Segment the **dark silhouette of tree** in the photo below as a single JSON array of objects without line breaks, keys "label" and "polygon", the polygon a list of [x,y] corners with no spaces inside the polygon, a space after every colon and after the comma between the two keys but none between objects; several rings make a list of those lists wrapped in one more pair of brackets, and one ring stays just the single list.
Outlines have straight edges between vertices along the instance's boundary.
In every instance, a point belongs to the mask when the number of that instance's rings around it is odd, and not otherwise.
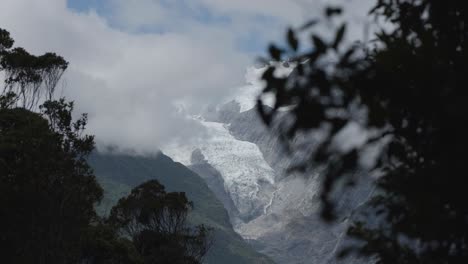
[{"label": "dark silhouette of tree", "polygon": [[[84,158],[93,148],[93,137],[80,135],[87,120],[83,118],[71,123],[72,105],[61,101],[46,103],[42,108],[49,121],[40,114],[31,112],[22,108],[4,108],[0,109],[0,228],[0,247],[2,251],[2,261],[9,263],[71,263],[78,259],[83,235],[88,227],[97,217],[93,205],[101,199],[102,191]],[[59,124],[52,128],[51,123]]]},{"label": "dark silhouette of tree", "polygon": [[[0,28],[0,72],[4,73],[5,83],[3,91],[0,95],[0,234],[0,245],[3,263],[76,263],[81,257],[83,245],[90,227],[99,220],[94,209],[95,204],[102,198],[102,191],[86,161],[86,157],[94,149],[94,137],[83,134],[87,121],[87,116],[83,115],[75,121],[72,117],[73,103],[61,99],[54,102],[53,95],[55,87],[68,64],[62,57],[49,53],[38,57],[31,55],[22,48],[12,48],[14,42],[7,31]],[[32,113],[33,108],[38,111]]]},{"label": "dark silhouette of tree", "polygon": [[[1,263],[18,263],[61,264],[66,263],[99,264],[181,263],[185,264],[200,263],[210,246],[209,230],[203,226],[188,227],[186,220],[189,209],[192,205],[182,193],[166,193],[163,186],[153,180],[136,188],[129,197],[123,198],[113,210],[110,220],[101,218],[96,214],[95,205],[101,200],[103,192],[86,160],[94,148],[94,137],[84,134],[87,121],[86,113],[77,119],[72,118],[74,104],[63,99],[56,100],[52,97],[58,82],[68,64],[62,57],[50,53],[37,57],[20,48],[12,48],[14,42],[7,31],[0,29],[0,72],[5,74],[5,86],[0,96],[0,255]],[[122,230],[128,231],[123,235]]]},{"label": "dark silhouette of tree", "polygon": [[[349,179],[357,170],[367,174],[378,173],[376,184],[378,193],[369,203],[365,214],[351,226],[348,233],[364,243],[356,248],[360,254],[376,256],[378,263],[468,263],[468,220],[466,164],[466,151],[468,147],[468,49],[468,6],[465,1],[451,0],[378,0],[369,14],[387,22],[387,27],[378,30],[369,43],[345,43],[346,24],[339,26],[333,39],[326,39],[313,32],[311,36],[312,48],[302,47],[297,35],[314,27],[319,21],[313,20],[302,28],[288,30],[286,47],[271,45],[269,49],[271,60],[281,63],[286,60],[295,67],[290,75],[283,77],[274,74],[279,64],[271,64],[262,77],[267,83],[262,95],[273,94],[276,100],[273,109],[264,106],[261,97],[257,107],[266,124],[279,129],[286,142],[292,142],[297,134],[319,130],[327,135],[310,154],[308,160],[294,168],[305,172],[320,163],[326,166],[322,184],[323,217],[329,221],[335,216],[331,192],[338,181]],[[350,122],[358,123],[369,135],[364,143],[349,150],[337,148],[337,137]],[[360,163],[366,150],[376,145],[383,145],[372,168],[364,170]],[[326,20],[334,20],[341,12],[341,8],[328,8],[325,13]]]},{"label": "dark silhouette of tree", "polygon": [[171,192],[167,193],[162,185],[156,180],[151,180],[143,184],[134,188],[129,196],[120,199],[118,203],[111,211],[109,221],[113,226],[117,227],[123,236],[131,238],[137,250],[146,263],[168,263],[178,264],[201,263],[211,244],[209,237],[210,230],[204,226],[190,227],[187,222],[188,213],[193,204],[186,198],[185,193],[175,192]]},{"label": "dark silhouette of tree", "polygon": [[14,41],[10,36],[8,31],[0,29],[0,69],[5,75],[5,87],[3,88],[2,95],[11,94],[15,94],[15,100],[11,103],[20,104],[23,108],[32,109],[45,100],[52,100],[55,90],[60,79],[68,66],[68,62],[62,57],[54,53],[46,53],[40,56],[36,56],[31,54],[22,48],[12,48]]},{"label": "dark silhouette of tree", "polygon": [[79,264],[144,264],[143,260],[136,250],[134,244],[129,239],[119,236],[115,229],[103,221],[89,227],[85,236],[84,246],[82,252]]}]

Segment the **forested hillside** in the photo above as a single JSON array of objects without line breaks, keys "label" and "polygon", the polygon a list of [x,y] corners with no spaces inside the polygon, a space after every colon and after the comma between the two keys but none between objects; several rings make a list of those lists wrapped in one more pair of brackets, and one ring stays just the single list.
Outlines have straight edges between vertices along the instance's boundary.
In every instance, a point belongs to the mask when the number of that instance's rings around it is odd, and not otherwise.
[{"label": "forested hillside", "polygon": [[104,188],[104,198],[97,211],[106,215],[118,199],[126,195],[135,186],[151,179],[156,179],[165,186],[167,191],[183,191],[194,204],[194,208],[189,217],[192,224],[206,224],[214,229],[214,242],[205,259],[205,263],[273,263],[268,258],[254,251],[232,228],[227,213],[222,204],[209,189],[202,178],[181,164],[173,161],[168,157],[162,154],[149,157],[142,157],[119,154],[109,154],[95,153],[90,156],[89,161],[98,180]]}]

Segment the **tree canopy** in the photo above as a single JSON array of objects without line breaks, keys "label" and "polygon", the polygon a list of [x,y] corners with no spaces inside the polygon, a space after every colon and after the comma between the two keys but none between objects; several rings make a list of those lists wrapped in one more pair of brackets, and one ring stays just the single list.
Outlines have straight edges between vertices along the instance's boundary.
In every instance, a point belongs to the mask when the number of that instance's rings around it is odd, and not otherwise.
[{"label": "tree canopy", "polygon": [[[7,31],[0,29],[0,70],[5,76],[5,86],[0,96],[0,231],[0,246],[2,250],[2,261],[10,263],[71,263],[79,260],[83,241],[87,230],[98,218],[93,207],[102,198],[102,191],[86,161],[86,156],[94,149],[94,137],[83,134],[88,117],[84,115],[74,121],[72,117],[73,103],[63,100],[52,100],[53,93],[58,80],[68,64],[63,58],[51,53],[38,57],[31,55],[21,48],[12,48],[13,40]],[[36,109],[41,100],[47,100]],[[28,111],[34,107],[38,112]],[[48,94],[44,98],[40,94]]]},{"label": "tree canopy", "polygon": [[41,101],[52,100],[56,88],[60,79],[68,66],[68,62],[62,57],[54,53],[46,53],[40,56],[32,55],[23,48],[19,47],[13,48],[14,41],[10,36],[9,32],[0,28],[0,70],[5,76],[5,85],[2,92],[2,96],[9,95],[14,95],[13,99],[10,103],[21,106],[28,109],[32,109],[42,103]]},{"label": "tree canopy", "polygon": [[112,208],[109,221],[126,236],[132,238],[136,248],[146,263],[169,263],[174,264],[197,263],[201,263],[211,244],[211,242],[208,237],[210,230],[204,226],[190,227],[187,222],[187,218],[189,210],[193,205],[187,198],[184,193],[176,192],[171,192],[167,193],[162,185],[156,180],[151,180],[134,188],[128,196],[120,199],[117,205]]},{"label": "tree canopy", "polygon": [[8,263],[70,263],[79,259],[81,243],[90,224],[98,219],[93,206],[102,198],[102,191],[85,159],[93,148],[93,138],[89,136],[82,136],[81,133],[86,123],[86,117],[72,123],[71,118],[72,104],[62,101],[48,102],[42,106],[42,114],[29,111],[23,108],[0,108],[0,234],[0,246],[2,250],[2,260]]},{"label": "tree canopy", "polygon": [[[273,109],[264,106],[263,99],[259,97],[258,110],[266,124],[279,129],[286,142],[292,142],[298,134],[321,130],[325,135],[306,161],[293,168],[305,172],[321,164],[327,168],[323,176],[322,193],[323,218],[332,220],[335,214],[331,194],[334,187],[340,180],[352,180],[356,173],[376,176],[377,195],[368,203],[367,216],[359,218],[350,228],[348,233],[364,243],[355,249],[360,253],[377,257],[377,263],[466,263],[468,259],[468,224],[467,187],[465,154],[468,147],[467,87],[468,81],[468,9],[465,1],[409,0],[378,0],[369,14],[388,26],[378,29],[369,42],[346,42],[346,24],[339,25],[332,39],[323,38],[314,27],[321,23],[316,19],[301,28],[288,30],[286,45],[271,45],[269,49],[271,64],[262,77],[267,83],[261,96],[272,93],[276,100]],[[358,125],[366,136],[365,142],[349,149],[340,148],[338,138],[350,124]],[[372,147],[379,149],[373,165],[367,168],[362,166],[365,153]],[[287,77],[274,74],[285,60],[295,68]],[[325,20],[334,21],[343,10],[332,6],[325,11]],[[311,31],[310,46],[299,41],[298,34],[307,34]]]},{"label": "tree canopy", "polygon": [[[94,137],[84,133],[87,122],[87,114],[77,118],[72,117],[74,102],[54,98],[54,91],[68,64],[63,58],[53,53],[37,56],[30,54],[22,48],[13,48],[14,41],[6,30],[0,29],[0,71],[5,77],[4,89],[0,94],[0,247],[2,263],[84,263],[130,264],[163,263],[199,264],[209,249],[209,229],[203,226],[191,227],[185,222],[192,205],[183,193],[166,193],[163,186],[154,180],[136,187],[128,197],[124,198],[114,207],[110,218],[98,216],[95,210],[104,193],[86,159],[94,148]],[[129,233],[120,232],[134,226],[138,228]]]}]

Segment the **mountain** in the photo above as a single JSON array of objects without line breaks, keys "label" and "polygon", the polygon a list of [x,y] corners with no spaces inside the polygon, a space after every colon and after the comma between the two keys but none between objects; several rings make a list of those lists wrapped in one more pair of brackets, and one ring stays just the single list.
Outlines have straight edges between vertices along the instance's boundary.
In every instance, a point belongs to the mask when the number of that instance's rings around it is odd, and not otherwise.
[{"label": "mountain", "polygon": [[249,263],[274,263],[267,257],[258,253],[235,232],[230,222],[228,214],[223,205],[201,177],[183,165],[162,154],[147,157],[110,153],[94,153],[89,157],[89,162],[105,191],[104,198],[98,209],[100,213],[104,214],[108,213],[110,209],[121,197],[126,195],[134,187],[150,179],[156,179],[164,185],[167,191],[183,191],[194,204],[194,208],[189,217],[189,221],[194,224],[205,224],[214,228],[214,243],[205,259],[205,263],[210,264],[224,263],[228,264]]},{"label": "mountain", "polygon": [[[217,106],[210,107],[203,113],[195,118],[206,129],[208,136],[193,141],[192,145],[181,146],[174,142],[162,148],[165,153],[188,167],[204,178],[208,185],[227,209],[234,228],[243,238],[248,240],[257,250],[273,259],[276,263],[310,263],[321,264],[337,262],[335,254],[347,241],[345,234],[349,218],[374,193],[370,179],[362,179],[358,187],[345,192],[338,188],[334,196],[341,215],[338,222],[333,224],[325,224],[319,216],[320,206],[321,167],[319,166],[307,175],[287,174],[288,168],[304,157],[301,151],[292,156],[287,153],[275,134],[263,125],[254,107],[255,99],[254,95],[260,90],[261,84],[256,80],[261,70],[251,68],[247,75],[249,85],[241,88],[239,94]],[[320,132],[297,139],[305,150],[313,148],[315,139],[320,138]],[[347,258],[343,263],[363,263],[362,260]]]}]

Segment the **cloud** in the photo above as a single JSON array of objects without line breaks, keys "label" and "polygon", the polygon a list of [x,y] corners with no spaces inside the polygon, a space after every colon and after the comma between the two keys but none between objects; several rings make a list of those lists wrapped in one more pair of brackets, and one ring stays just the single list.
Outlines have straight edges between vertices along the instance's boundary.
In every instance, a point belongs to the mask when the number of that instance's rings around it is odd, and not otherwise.
[{"label": "cloud", "polygon": [[[310,14],[305,7],[309,1],[301,0],[175,0],[171,1],[141,0],[103,0],[106,14],[98,13],[92,9],[83,13],[69,9],[65,0],[3,0],[0,9],[0,26],[10,31],[17,44],[36,54],[53,51],[65,57],[70,63],[70,67],[63,79],[63,94],[75,102],[77,112],[89,113],[89,133],[95,134],[99,145],[111,144],[144,152],[154,151],[157,146],[171,138],[190,139],[190,135],[205,133],[190,120],[177,113],[175,105],[180,104],[196,109],[221,100],[224,95],[232,93],[232,88],[241,86],[244,82],[244,72],[247,66],[253,62],[252,54],[265,47],[269,40],[279,39],[288,24],[299,24]],[[316,5],[323,5],[322,0],[315,0]]]},{"label": "cloud", "polygon": [[[176,114],[174,102],[188,99],[195,106],[214,101],[225,93],[227,88],[242,84],[244,67],[249,64],[250,59],[235,49],[223,33],[216,30],[206,29],[197,37],[190,34],[171,33],[157,34],[137,34],[127,33],[110,27],[105,19],[93,12],[85,13],[75,13],[67,9],[64,1],[50,0],[46,6],[42,0],[7,0],[2,3],[0,14],[0,25],[9,30],[16,41],[16,45],[23,46],[32,52],[39,54],[51,50],[60,54],[70,61],[70,67],[64,78],[64,94],[70,99],[75,100],[78,111],[89,113],[89,132],[96,134],[98,143],[117,144],[125,148],[134,148],[146,151],[153,150],[168,137],[185,137],[188,131],[196,133],[193,123]],[[216,42],[206,40],[211,32],[216,38]]]}]

